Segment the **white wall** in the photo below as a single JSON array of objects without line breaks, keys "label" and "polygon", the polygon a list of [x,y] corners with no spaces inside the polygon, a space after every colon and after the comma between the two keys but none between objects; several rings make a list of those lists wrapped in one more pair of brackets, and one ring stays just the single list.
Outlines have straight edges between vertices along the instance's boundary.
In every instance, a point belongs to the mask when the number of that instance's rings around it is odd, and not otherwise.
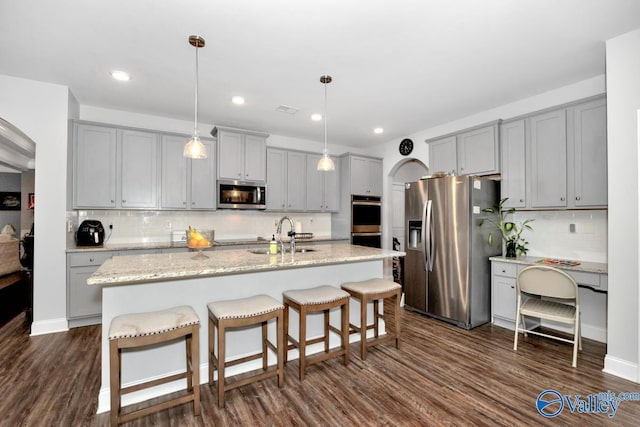
[{"label": "white wall", "polygon": [[0,116],[11,122],[36,142],[36,157],[35,192],[37,196],[38,204],[35,210],[34,271],[34,302],[32,334],[37,334],[65,330],[67,326],[66,315],[66,281],[65,234],[63,225],[65,220],[66,192],[67,121],[69,112],[70,94],[66,86],[52,84],[0,75]]},{"label": "white wall", "polygon": [[639,164],[638,151],[639,139],[640,81],[640,29],[606,41],[607,81],[608,164],[609,220],[609,292],[608,335],[608,344],[604,370],[640,383],[640,355],[639,282],[640,278],[639,241]]}]

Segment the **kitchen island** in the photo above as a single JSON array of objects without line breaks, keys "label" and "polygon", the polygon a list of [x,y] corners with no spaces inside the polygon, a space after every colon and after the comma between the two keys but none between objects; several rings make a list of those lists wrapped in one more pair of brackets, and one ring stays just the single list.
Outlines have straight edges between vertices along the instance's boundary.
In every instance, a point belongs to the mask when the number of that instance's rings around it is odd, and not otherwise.
[{"label": "kitchen island", "polygon": [[[260,294],[269,295],[282,301],[282,292],[292,289],[301,289],[324,285],[339,287],[344,282],[383,277],[383,260],[397,256],[405,256],[400,252],[342,244],[327,244],[312,247],[303,252],[270,255],[246,249],[206,252],[207,259],[194,260],[194,252],[182,253],[115,256],[106,261],[86,282],[91,286],[102,286],[102,386],[99,394],[98,413],[109,410],[109,384],[108,331],[112,319],[119,314],[152,311],[180,305],[190,305],[196,310],[201,321],[200,336],[201,384],[207,382],[208,363],[207,346],[207,302],[239,298]],[[122,384],[128,385],[184,370],[184,344],[177,343],[123,355]],[[260,350],[260,328],[230,332],[227,341],[227,357],[246,355]],[[185,388],[185,380],[126,395],[123,400],[124,405]],[[309,316],[307,326],[308,338],[322,335],[322,313]],[[229,368],[229,375],[260,368],[260,360]],[[297,336],[297,313],[291,312],[290,335]],[[357,303],[352,301],[350,321],[359,325]],[[308,347],[309,353],[322,350],[322,344]],[[332,324],[339,324],[339,312],[331,315]],[[339,346],[339,339],[332,335],[331,346]],[[289,352],[289,359],[298,358],[297,351]],[[275,325],[270,325],[270,336],[275,336]],[[359,339],[358,333],[351,336],[351,342]],[[271,354],[269,364],[275,363],[275,355]],[[379,327],[384,334],[384,323]]]}]

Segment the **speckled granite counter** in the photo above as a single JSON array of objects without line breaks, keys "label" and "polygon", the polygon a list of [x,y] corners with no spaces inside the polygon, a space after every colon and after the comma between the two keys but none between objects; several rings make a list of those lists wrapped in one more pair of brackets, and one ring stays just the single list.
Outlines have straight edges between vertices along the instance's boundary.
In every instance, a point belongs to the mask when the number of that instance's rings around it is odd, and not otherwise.
[{"label": "speckled granite counter", "polygon": [[[70,247],[66,249],[66,253],[104,251],[146,250],[180,248],[187,248],[186,243],[173,243],[165,241],[163,242],[151,242],[107,243],[101,246],[89,247]],[[214,246],[208,250],[214,250],[217,248],[227,248],[235,246],[257,245],[269,245],[269,240],[262,238],[253,238],[255,239],[221,240],[214,241]],[[298,245],[309,244],[313,244],[329,242],[344,243],[348,243],[349,238],[336,238],[328,236],[322,236],[311,239],[298,241]]]},{"label": "speckled granite counter", "polygon": [[344,244],[326,244],[313,247],[313,251],[303,253],[270,255],[253,253],[246,249],[232,250],[221,252],[207,252],[208,259],[194,260],[194,252],[170,254],[156,254],[116,256],[109,259],[86,281],[90,285],[101,285],[135,283],[212,276],[259,272],[285,268],[295,268],[383,259],[405,254],[401,252]]},{"label": "speckled granite counter", "polygon": [[[555,265],[550,265],[557,268],[574,271],[579,271],[605,274],[608,272],[606,263],[587,262],[577,260],[581,263],[577,266]],[[510,258],[502,256],[495,256],[490,258],[490,261],[494,261],[525,265],[532,265],[540,263],[545,257],[522,256],[515,258]]]},{"label": "speckled granite counter", "polygon": [[[338,287],[343,283],[384,277],[384,260],[404,253],[345,244],[327,243],[313,246],[314,252],[279,255],[253,254],[247,248],[204,252],[210,258],[203,260],[193,260],[194,252],[141,255],[112,256],[87,281],[95,286],[99,284],[102,292],[102,384],[98,398],[98,413],[109,411],[109,359],[108,330],[113,318],[121,314],[153,311],[181,305],[188,305],[194,308],[200,319],[200,350],[201,372],[207,372],[209,358],[208,353],[207,302],[241,298],[264,293],[282,302],[282,292],[294,289],[307,289],[323,285]],[[122,355],[123,363],[122,382],[124,387],[184,370],[184,343],[177,342],[166,346],[160,346]],[[261,327],[227,331],[227,357],[233,358],[258,352],[261,347]],[[307,335],[310,339],[324,335],[323,314],[309,315],[307,322]],[[150,398],[180,390],[180,384],[171,383],[151,389],[146,397]],[[359,304],[352,298],[349,310],[350,324],[359,325]],[[262,368],[260,359],[233,368],[235,374]],[[297,312],[293,311],[289,328],[291,336],[298,337]],[[324,342],[307,346],[307,355],[324,350]],[[330,314],[332,324],[340,325],[340,312],[334,309]],[[337,334],[330,334],[330,348],[337,347],[340,343]],[[289,350],[289,360],[298,358],[298,350]],[[270,336],[275,335],[275,324],[271,321],[268,327]],[[385,334],[384,320],[380,320],[378,334]],[[373,319],[373,303],[368,306],[368,318]],[[349,342],[359,341],[359,334],[352,334]],[[206,383],[209,379],[203,374],[200,383]],[[275,363],[275,358],[271,354],[269,364]],[[372,337],[374,330],[367,332]]]}]

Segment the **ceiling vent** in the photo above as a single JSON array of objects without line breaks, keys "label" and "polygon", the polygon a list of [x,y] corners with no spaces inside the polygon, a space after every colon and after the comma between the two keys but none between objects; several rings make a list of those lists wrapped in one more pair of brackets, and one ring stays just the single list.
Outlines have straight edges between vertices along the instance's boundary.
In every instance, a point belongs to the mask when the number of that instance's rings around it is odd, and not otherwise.
[{"label": "ceiling vent", "polygon": [[281,105],[276,108],[276,111],[292,115],[297,113],[299,110],[298,108],[290,106],[282,105]]}]

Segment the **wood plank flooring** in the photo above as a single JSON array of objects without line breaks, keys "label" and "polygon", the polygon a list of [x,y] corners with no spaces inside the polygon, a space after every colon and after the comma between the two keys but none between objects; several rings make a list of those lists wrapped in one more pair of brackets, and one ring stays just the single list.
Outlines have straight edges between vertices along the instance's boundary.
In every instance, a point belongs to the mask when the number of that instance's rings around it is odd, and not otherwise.
[{"label": "wood plank flooring", "polygon": [[[557,418],[547,419],[538,414],[534,403],[541,390],[552,389],[567,394],[584,396],[601,392],[639,392],[640,385],[601,372],[606,345],[585,339],[578,357],[578,369],[571,368],[571,346],[538,337],[530,337],[520,342],[517,354],[512,349],[513,332],[489,324],[467,331],[403,309],[401,349],[397,350],[389,342],[370,351],[364,364],[359,358],[357,344],[352,345],[351,364],[346,368],[338,358],[308,368],[306,379],[301,383],[297,377],[297,360],[287,364],[285,386],[279,389],[274,378],[227,392],[225,410],[218,409],[213,389],[202,384],[202,416],[194,418],[191,405],[183,405],[130,422],[129,426],[434,426],[599,425],[636,426],[640,417],[640,401],[622,402],[614,418],[605,415],[571,413],[566,407]],[[23,314],[0,329],[0,426],[105,426],[109,424],[108,413],[96,415],[97,397],[100,386],[100,328],[96,326],[77,328],[64,333],[29,338]]]}]

